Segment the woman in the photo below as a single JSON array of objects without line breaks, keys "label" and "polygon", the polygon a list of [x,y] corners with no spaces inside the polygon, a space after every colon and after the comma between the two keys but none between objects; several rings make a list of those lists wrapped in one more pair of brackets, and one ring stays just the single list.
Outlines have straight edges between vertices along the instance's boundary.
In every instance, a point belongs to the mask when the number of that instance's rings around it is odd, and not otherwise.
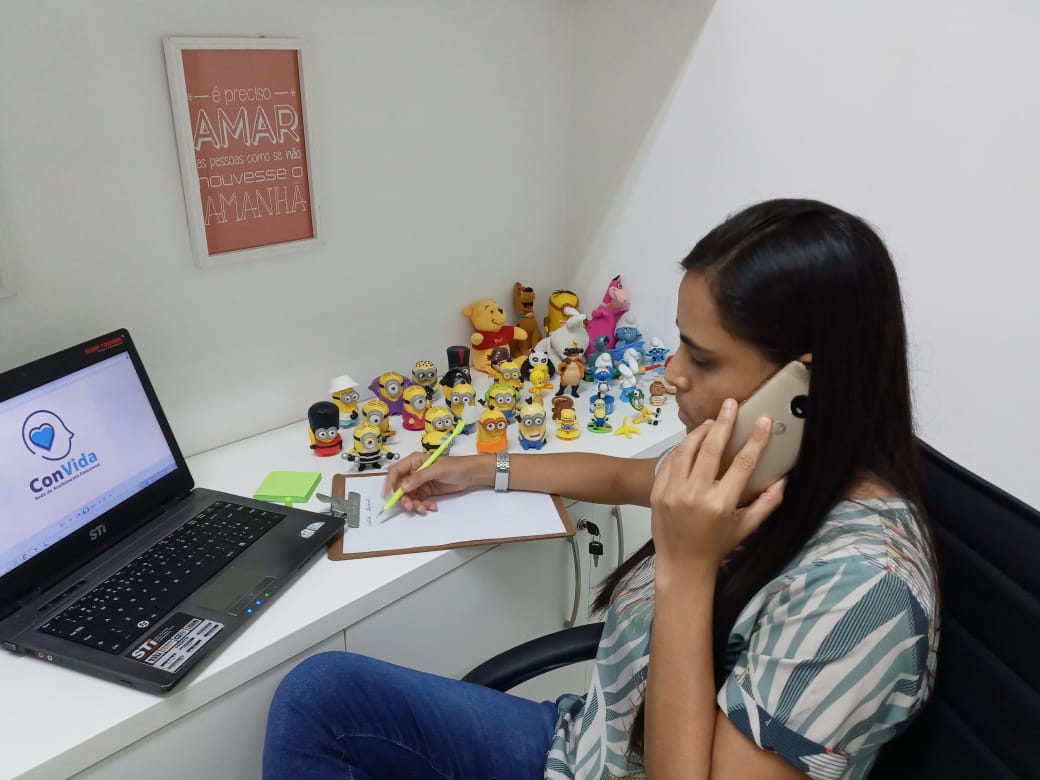
[{"label": "woman", "polygon": [[[931,692],[938,638],[935,558],[919,507],[902,307],[895,269],[881,240],[862,220],[821,202],[780,199],[755,205],[731,217],[703,238],[684,261],[676,317],[681,345],[666,370],[688,436],[658,463],[586,454],[513,455],[509,489],[556,492],[590,502],[650,505],[652,540],[607,579],[597,601],[606,623],[588,693],[540,704],[348,654],[327,654],[308,659],[284,680],[272,706],[264,768],[268,777],[651,778],[861,778],[867,775],[881,746],[907,725]],[[791,359],[811,365],[810,408],[796,467],[745,507],[737,499],[769,437],[770,421],[764,417],[732,466],[720,472],[720,457],[735,418],[736,406]],[[493,456],[451,457],[417,472],[423,456],[414,454],[391,469],[386,489],[404,488],[403,507],[419,513],[436,510],[436,496],[495,482]]]}]

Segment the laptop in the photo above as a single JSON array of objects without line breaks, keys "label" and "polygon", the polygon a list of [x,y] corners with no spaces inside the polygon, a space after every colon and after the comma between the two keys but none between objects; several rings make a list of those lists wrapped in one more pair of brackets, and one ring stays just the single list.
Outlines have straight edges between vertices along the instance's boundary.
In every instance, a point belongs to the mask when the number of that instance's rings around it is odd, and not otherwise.
[{"label": "laptop", "polygon": [[3,648],[150,692],[166,693],[266,608],[308,561],[342,529],[343,519],[196,487],[128,331],[119,330],[0,374],[0,642]]}]

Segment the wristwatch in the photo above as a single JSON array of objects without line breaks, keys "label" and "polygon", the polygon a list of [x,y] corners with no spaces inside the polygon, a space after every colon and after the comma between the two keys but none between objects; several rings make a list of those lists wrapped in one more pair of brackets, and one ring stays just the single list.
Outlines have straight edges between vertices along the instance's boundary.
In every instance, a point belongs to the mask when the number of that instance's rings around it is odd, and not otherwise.
[{"label": "wristwatch", "polygon": [[500,452],[496,454],[496,463],[494,487],[494,492],[506,492],[508,488],[510,464],[510,457],[508,452]]}]

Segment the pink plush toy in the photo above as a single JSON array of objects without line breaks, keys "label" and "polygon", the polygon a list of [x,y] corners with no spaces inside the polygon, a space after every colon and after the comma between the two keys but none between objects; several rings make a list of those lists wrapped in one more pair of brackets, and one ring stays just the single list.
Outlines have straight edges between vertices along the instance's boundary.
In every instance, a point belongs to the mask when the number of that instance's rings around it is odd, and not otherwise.
[{"label": "pink plush toy", "polygon": [[608,349],[612,349],[616,343],[615,332],[618,320],[624,312],[628,310],[630,304],[628,295],[622,287],[620,274],[612,279],[603,297],[601,305],[592,311],[587,327],[589,339],[588,355]]}]

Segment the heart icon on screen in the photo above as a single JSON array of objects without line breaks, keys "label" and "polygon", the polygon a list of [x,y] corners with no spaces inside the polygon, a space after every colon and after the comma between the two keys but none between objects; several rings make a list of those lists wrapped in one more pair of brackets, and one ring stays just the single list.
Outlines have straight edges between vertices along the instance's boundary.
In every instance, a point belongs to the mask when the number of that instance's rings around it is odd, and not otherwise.
[{"label": "heart icon on screen", "polygon": [[55,437],[55,430],[51,424],[45,423],[31,430],[29,434],[30,441],[37,446],[45,450],[49,451],[53,444]]}]

